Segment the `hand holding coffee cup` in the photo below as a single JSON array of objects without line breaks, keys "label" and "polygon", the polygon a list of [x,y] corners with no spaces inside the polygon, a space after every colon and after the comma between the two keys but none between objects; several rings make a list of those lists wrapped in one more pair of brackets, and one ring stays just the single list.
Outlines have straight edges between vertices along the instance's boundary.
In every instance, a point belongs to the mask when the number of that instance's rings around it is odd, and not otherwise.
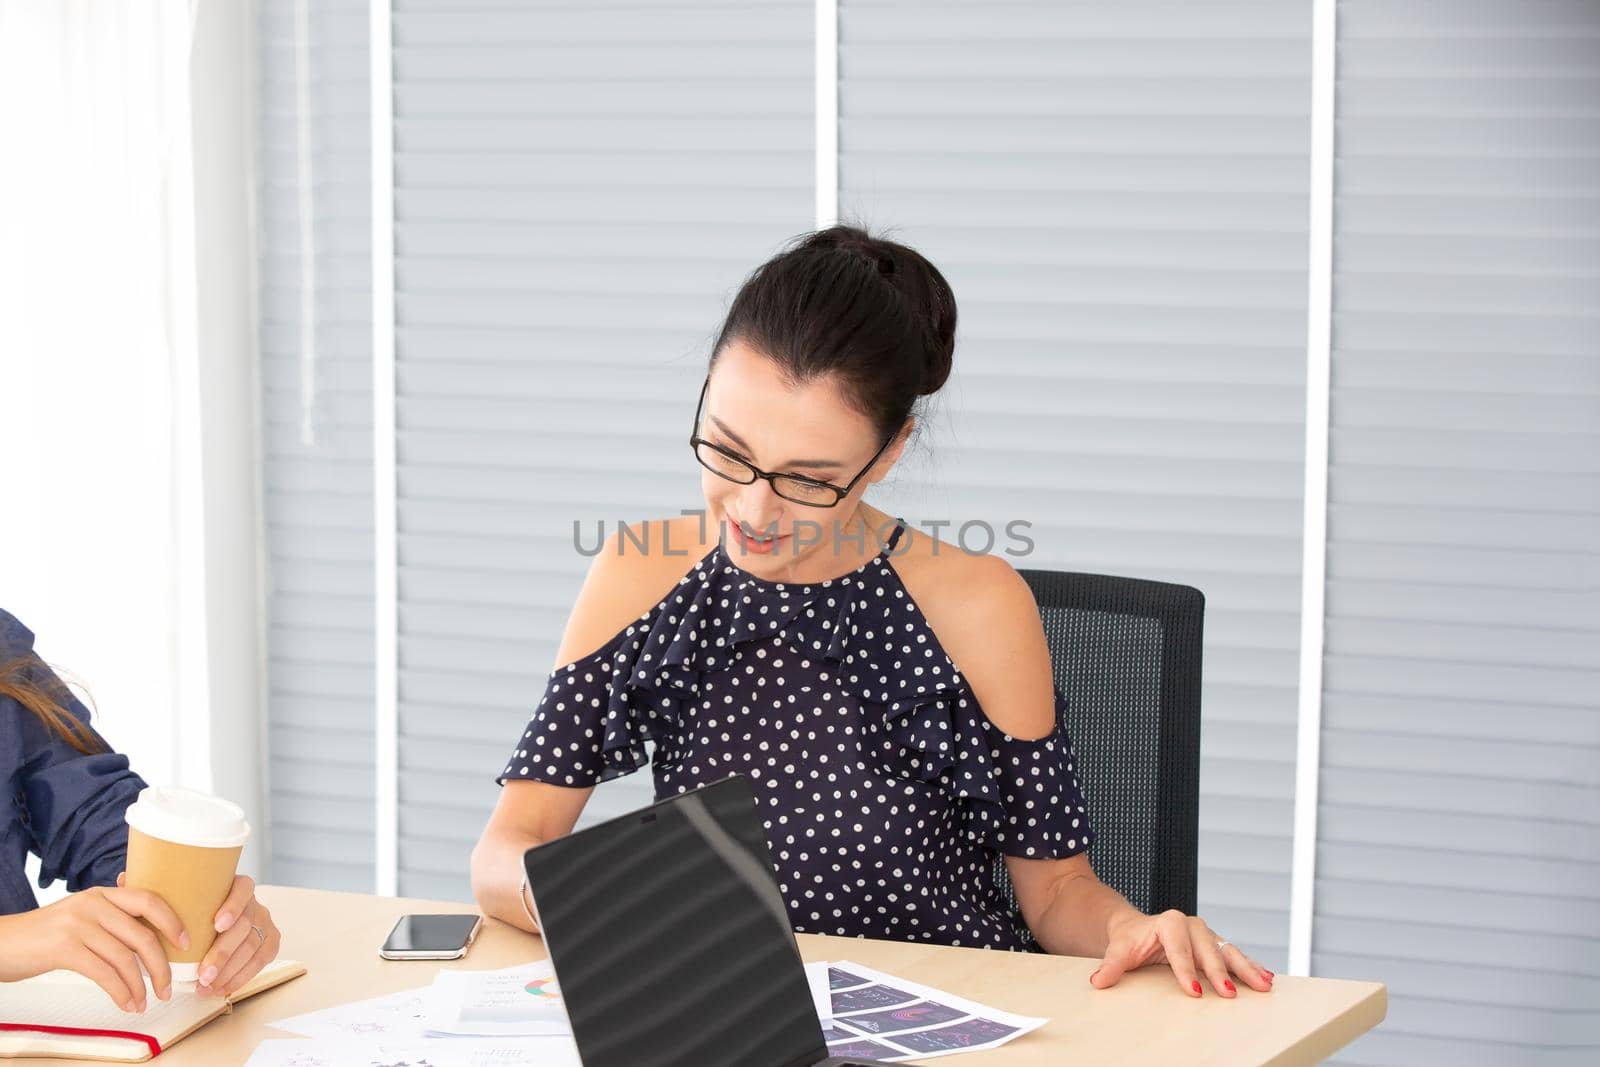
[{"label": "hand holding coffee cup", "polygon": [[240,988],[277,956],[281,937],[268,909],[254,897],[254,881],[247,876],[237,876],[228,897],[215,916],[214,923],[219,935],[199,967],[198,990],[202,995],[213,994],[227,996]]},{"label": "hand holding coffee cup", "polygon": [[[281,945],[281,931],[277,928],[269,910],[254,897],[255,882],[249,876],[237,875],[228,899],[215,916],[213,924],[219,935],[197,969],[196,990],[200,995],[227,996],[238,990],[276,957]],[[125,873],[118,877],[118,887],[125,886]]]},{"label": "hand holding coffee cup", "polygon": [[175,982],[195,984],[201,993],[232,993],[275,956],[280,936],[267,911],[254,897],[254,882],[235,873],[239,856],[250,829],[240,808],[230,802],[179,787],[148,787],[125,813],[129,829],[127,869],[118,884],[149,891],[163,899],[179,917],[188,936],[186,945],[175,944],[157,929]]}]

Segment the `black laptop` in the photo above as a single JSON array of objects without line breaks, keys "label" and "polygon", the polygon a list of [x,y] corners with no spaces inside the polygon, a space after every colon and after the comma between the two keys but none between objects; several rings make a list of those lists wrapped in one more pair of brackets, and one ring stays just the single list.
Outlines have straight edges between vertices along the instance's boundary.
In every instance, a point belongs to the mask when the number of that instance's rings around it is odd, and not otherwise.
[{"label": "black laptop", "polygon": [[577,1047],[585,1067],[871,1067],[870,1061],[830,1059],[770,859],[749,778],[735,776],[527,850],[523,861],[547,947],[558,977]]}]

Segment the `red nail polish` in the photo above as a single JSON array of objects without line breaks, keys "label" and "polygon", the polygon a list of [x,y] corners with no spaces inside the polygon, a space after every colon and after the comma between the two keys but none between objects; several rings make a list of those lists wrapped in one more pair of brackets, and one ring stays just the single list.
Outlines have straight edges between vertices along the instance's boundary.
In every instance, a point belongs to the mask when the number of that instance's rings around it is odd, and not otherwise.
[{"label": "red nail polish", "polygon": [[1199,996],[1203,995],[1201,984],[1197,981],[1192,982],[1192,988],[1195,995]]},{"label": "red nail polish", "polygon": [[1269,982],[1273,980],[1275,977],[1274,973],[1262,967],[1261,973],[1265,975]]},{"label": "red nail polish", "polygon": [[1236,987],[1231,980],[1225,980],[1224,987],[1231,995],[1237,992]]}]

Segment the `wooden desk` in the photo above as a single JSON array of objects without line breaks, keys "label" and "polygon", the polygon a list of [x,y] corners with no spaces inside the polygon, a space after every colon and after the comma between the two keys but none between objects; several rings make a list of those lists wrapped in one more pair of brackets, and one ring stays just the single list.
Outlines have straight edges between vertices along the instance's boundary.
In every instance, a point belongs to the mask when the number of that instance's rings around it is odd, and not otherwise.
[{"label": "wooden desk", "polygon": [[[799,944],[807,961],[849,959],[1002,1009],[1052,1019],[1048,1025],[1000,1049],[920,1062],[963,1067],[1054,1067],[1065,1064],[1190,1065],[1310,1064],[1321,1060],[1379,1023],[1386,1013],[1386,987],[1378,983],[1280,977],[1272,994],[1257,994],[1242,986],[1234,1001],[1209,994],[1199,999],[1183,996],[1165,966],[1131,974],[1111,990],[1096,991],[1086,982],[1098,960],[802,935]],[[269,1021],[348,1001],[430,984],[437,966],[486,971],[546,957],[541,939],[489,919],[467,959],[450,963],[382,960],[376,953],[396,918],[405,912],[468,912],[468,905],[264,886],[259,891],[284,933],[282,955],[306,963],[308,974],[247,1001],[164,1053],[155,1062],[163,1067],[221,1067],[243,1063],[262,1038],[294,1036],[268,1027]],[[34,1060],[21,1062],[78,1067],[85,1061]]]}]

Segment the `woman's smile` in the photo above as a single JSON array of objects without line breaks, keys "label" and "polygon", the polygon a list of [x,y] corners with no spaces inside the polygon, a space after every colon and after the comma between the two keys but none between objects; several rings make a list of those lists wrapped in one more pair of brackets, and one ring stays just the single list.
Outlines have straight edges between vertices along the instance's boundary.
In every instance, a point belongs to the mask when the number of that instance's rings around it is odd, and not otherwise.
[{"label": "woman's smile", "polygon": [[774,551],[789,535],[761,537],[755,527],[750,527],[747,535],[745,524],[729,516],[729,521],[738,544],[744,550],[758,554],[766,554]]}]

